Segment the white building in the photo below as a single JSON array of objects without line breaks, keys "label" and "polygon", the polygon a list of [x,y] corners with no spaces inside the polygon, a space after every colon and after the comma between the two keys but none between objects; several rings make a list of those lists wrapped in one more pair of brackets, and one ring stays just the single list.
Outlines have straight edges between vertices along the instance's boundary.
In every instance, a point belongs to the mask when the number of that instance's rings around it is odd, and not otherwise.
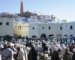
[{"label": "white building", "polygon": [[[74,36],[75,38],[74,30],[75,32],[75,22],[66,22],[52,21],[45,21],[45,20],[41,22],[38,22],[36,18],[36,21],[32,20],[34,19],[31,19],[27,18],[29,19],[23,18],[22,19],[22,20],[16,24],[16,32],[17,30],[16,34],[19,35],[26,37],[27,36],[30,38],[34,36],[37,36],[35,37],[39,38],[43,35],[47,36],[45,37],[50,37],[48,36],[52,35],[56,37],[60,35],[63,37],[66,36],[70,37],[68,36]],[[19,17],[19,19],[20,19],[20,18]],[[24,21],[23,22],[23,20],[24,20]],[[18,29],[18,27],[19,27],[19,28]]]},{"label": "white building", "polygon": [[8,35],[13,36],[13,32],[14,34],[13,29],[13,18],[4,17],[0,17],[0,36],[3,36]]},{"label": "white building", "polygon": [[71,37],[69,36],[74,36],[75,38],[75,32],[74,34],[75,30],[75,22],[66,22],[52,21],[44,21],[46,20],[42,21],[42,22],[37,19],[35,20],[30,18],[26,19],[28,18],[18,17],[15,18],[11,17],[13,18],[5,17],[0,17],[0,36],[11,35],[9,36],[14,36],[15,33],[18,37],[19,36],[25,37],[28,36],[30,38],[36,36],[38,38],[42,37],[42,35],[46,37],[48,37],[52,35],[55,37],[59,36],[60,34],[62,37],[66,36]]}]

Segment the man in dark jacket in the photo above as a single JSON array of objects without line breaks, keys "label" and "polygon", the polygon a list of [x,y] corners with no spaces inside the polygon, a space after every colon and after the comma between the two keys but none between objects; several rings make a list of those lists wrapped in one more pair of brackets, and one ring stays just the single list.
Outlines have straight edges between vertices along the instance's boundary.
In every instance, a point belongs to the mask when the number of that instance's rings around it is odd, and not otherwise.
[{"label": "man in dark jacket", "polygon": [[31,50],[29,52],[28,56],[28,60],[37,60],[37,53],[34,47],[31,45]]}]

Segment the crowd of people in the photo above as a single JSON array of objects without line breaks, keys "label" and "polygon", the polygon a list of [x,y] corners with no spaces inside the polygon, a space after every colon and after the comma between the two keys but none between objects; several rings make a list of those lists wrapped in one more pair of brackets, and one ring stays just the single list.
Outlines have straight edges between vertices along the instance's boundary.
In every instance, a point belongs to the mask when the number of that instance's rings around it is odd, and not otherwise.
[{"label": "crowd of people", "polygon": [[22,39],[24,40],[21,39],[15,40],[15,38],[13,42],[11,39],[11,42],[5,41],[7,40],[1,41],[0,42],[0,60],[75,60],[75,42],[73,42],[69,44],[66,45],[65,43],[61,43],[60,41],[53,40],[55,41],[46,40],[48,41],[44,40],[30,40]]}]

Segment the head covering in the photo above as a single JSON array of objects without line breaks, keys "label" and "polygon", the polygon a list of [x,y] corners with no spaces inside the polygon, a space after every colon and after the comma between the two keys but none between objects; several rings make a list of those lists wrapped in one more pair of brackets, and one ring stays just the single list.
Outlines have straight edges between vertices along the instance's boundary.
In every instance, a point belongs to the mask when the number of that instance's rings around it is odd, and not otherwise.
[{"label": "head covering", "polygon": [[7,45],[7,41],[6,41],[2,43],[5,45]]},{"label": "head covering", "polygon": [[15,46],[16,48],[20,48],[20,44],[16,43]]},{"label": "head covering", "polygon": [[62,48],[66,49],[67,48],[64,43],[62,46]]},{"label": "head covering", "polygon": [[9,43],[8,41],[7,46],[14,46],[14,44],[10,42]]},{"label": "head covering", "polygon": [[3,44],[0,44],[0,48],[4,48]]},{"label": "head covering", "polygon": [[72,40],[72,43],[74,43],[74,40]]},{"label": "head covering", "polygon": [[27,47],[27,48],[28,53],[31,49],[30,47]]},{"label": "head covering", "polygon": [[75,52],[75,48],[73,48],[73,52]]}]

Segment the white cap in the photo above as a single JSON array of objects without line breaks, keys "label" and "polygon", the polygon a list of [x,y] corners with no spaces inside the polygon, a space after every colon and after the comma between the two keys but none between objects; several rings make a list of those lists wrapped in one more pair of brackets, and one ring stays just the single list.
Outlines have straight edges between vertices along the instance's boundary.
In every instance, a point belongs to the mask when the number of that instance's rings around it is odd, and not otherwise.
[{"label": "white cap", "polygon": [[75,48],[73,48],[73,52],[75,52]]},{"label": "white cap", "polygon": [[3,44],[0,44],[0,48],[4,48]]},{"label": "white cap", "polygon": [[7,46],[14,46],[14,44],[9,42],[8,41]]},{"label": "white cap", "polygon": [[2,43],[5,45],[7,45],[8,42],[6,41]]},{"label": "white cap", "polygon": [[20,44],[16,43],[15,46],[16,47],[20,47]]}]

